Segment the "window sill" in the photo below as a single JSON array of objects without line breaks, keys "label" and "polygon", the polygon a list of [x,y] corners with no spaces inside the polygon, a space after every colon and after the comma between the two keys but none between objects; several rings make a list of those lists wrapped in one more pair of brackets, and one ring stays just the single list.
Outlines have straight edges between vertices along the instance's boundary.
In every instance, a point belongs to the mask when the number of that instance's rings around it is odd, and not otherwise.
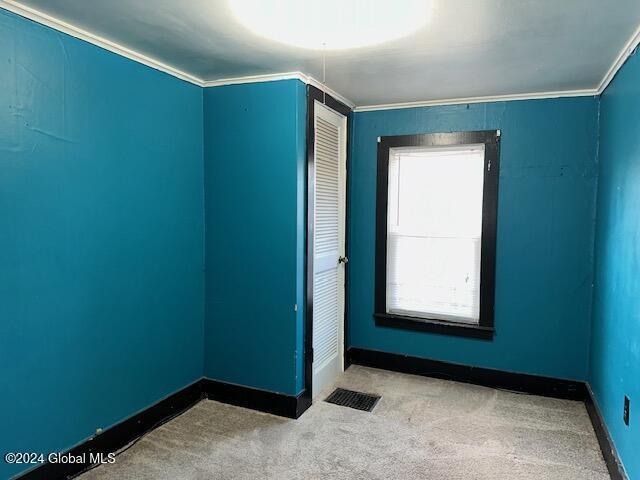
[{"label": "window sill", "polygon": [[488,340],[493,340],[494,328],[492,327],[477,325],[468,325],[461,323],[457,323],[440,320],[428,319],[421,319],[412,317],[389,314],[382,314],[376,313],[374,316],[376,326],[380,326],[403,329],[414,330],[429,332],[440,334],[457,336]]}]

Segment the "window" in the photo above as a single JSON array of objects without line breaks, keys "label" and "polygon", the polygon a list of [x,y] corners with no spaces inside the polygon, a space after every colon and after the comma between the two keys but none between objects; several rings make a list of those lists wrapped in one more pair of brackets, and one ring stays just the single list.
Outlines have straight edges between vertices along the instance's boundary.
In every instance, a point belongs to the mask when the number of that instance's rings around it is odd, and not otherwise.
[{"label": "window", "polygon": [[376,268],[376,324],[385,326],[416,329],[488,339],[493,337],[493,318],[497,197],[499,158],[499,132],[494,131],[380,137],[378,149],[378,174]]}]

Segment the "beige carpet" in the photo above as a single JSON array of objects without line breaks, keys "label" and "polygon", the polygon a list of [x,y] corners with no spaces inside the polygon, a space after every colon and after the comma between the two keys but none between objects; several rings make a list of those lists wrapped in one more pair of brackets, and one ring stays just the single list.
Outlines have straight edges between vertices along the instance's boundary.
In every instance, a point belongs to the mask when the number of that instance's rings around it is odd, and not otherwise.
[{"label": "beige carpet", "polygon": [[383,397],[371,414],[318,401],[299,420],[291,420],[206,400],[151,433],[118,457],[115,464],[101,466],[81,476],[81,480],[104,479],[279,479],[349,479],[520,480],[603,480],[609,477],[584,405],[578,402],[524,395],[471,385],[353,366],[338,380],[338,386],[379,394]]}]

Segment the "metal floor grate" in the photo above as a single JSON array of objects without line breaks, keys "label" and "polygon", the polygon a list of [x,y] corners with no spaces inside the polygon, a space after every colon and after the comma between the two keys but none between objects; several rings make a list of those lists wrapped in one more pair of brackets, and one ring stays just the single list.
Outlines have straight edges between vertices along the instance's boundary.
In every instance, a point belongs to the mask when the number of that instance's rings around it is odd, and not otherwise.
[{"label": "metal floor grate", "polygon": [[331,393],[325,400],[326,402],[364,411],[371,412],[381,397],[376,395],[368,394],[344,389],[338,388]]}]

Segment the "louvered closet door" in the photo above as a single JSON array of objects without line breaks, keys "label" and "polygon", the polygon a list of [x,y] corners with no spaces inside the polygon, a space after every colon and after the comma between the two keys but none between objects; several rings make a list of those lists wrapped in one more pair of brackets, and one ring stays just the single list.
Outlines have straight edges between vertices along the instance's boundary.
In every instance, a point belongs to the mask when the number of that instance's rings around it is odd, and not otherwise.
[{"label": "louvered closet door", "polygon": [[313,391],[315,398],[332,384],[343,370],[344,289],[345,267],[344,260],[340,261],[345,255],[345,203],[346,181],[346,118],[316,101],[314,110],[315,116],[315,159],[314,163],[315,181],[314,197],[315,203],[314,227],[313,292]]}]

